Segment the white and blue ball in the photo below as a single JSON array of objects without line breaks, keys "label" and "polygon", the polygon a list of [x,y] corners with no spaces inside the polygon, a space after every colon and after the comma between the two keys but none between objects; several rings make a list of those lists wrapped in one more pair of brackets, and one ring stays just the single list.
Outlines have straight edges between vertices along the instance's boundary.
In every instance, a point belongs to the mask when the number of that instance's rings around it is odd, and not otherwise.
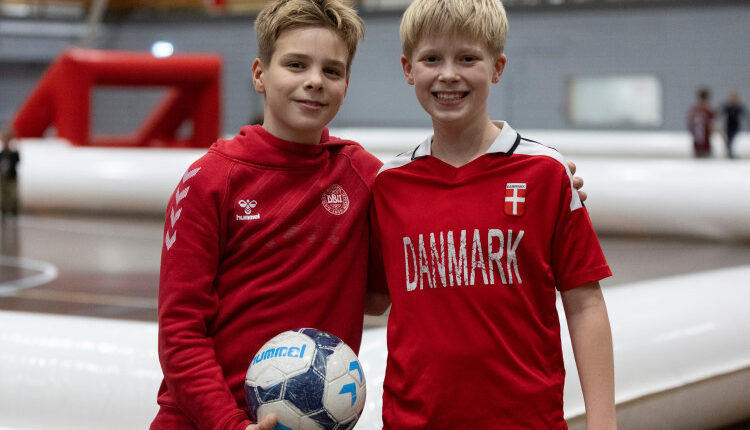
[{"label": "white and blue ball", "polygon": [[262,346],[249,365],[245,383],[245,394],[250,418],[257,422],[270,414],[275,414],[278,419],[277,429],[311,430],[327,429],[342,430],[353,428],[363,409],[366,393],[365,377],[356,354],[338,337],[316,329],[305,328],[281,333]]}]

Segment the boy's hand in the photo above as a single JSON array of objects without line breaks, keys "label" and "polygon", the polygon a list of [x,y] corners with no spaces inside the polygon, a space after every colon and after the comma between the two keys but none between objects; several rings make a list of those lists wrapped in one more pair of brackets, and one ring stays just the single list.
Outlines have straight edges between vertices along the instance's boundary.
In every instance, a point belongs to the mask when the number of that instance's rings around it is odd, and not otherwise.
[{"label": "boy's hand", "polygon": [[256,424],[252,424],[247,426],[245,430],[272,430],[275,428],[277,421],[276,417],[273,415],[269,415],[261,421]]},{"label": "boy's hand", "polygon": [[384,314],[391,304],[390,295],[382,294],[371,292],[366,293],[365,313],[366,315],[377,316]]},{"label": "boy's hand", "polygon": [[[573,185],[577,191],[580,199],[583,203],[587,198],[587,193],[580,190],[584,183],[583,178],[578,176],[573,176]],[[576,169],[576,165],[571,161],[567,161],[568,168],[571,172],[571,174],[575,175]]]}]

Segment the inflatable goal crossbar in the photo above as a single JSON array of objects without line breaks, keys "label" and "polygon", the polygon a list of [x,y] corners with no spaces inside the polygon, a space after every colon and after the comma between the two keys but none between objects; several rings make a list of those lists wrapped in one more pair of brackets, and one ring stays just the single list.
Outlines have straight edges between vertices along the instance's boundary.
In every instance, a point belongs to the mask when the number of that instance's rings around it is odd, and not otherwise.
[{"label": "inflatable goal crossbar", "polygon": [[[214,54],[178,54],[160,59],[144,52],[110,51],[72,48],[65,51],[48,69],[14,118],[13,125],[18,137],[41,137],[50,126],[55,126],[58,136],[78,146],[115,146],[206,147],[218,138],[220,129],[220,88],[221,58]],[[122,136],[91,136],[91,91],[96,86],[137,87],[167,87],[165,94],[134,133]],[[188,137],[178,136],[178,130],[187,120],[192,124],[192,135]]]}]

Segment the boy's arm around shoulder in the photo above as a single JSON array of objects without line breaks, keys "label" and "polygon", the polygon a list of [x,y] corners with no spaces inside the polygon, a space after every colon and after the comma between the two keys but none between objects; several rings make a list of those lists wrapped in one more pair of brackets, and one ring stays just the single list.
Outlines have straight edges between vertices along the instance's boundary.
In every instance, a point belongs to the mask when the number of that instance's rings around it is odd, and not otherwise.
[{"label": "boy's arm around shoulder", "polygon": [[208,154],[192,165],[180,180],[168,203],[163,237],[159,292],[159,358],[172,402],[199,428],[244,430],[250,422],[245,412],[238,407],[217,360],[210,328],[218,312],[219,300],[213,285],[220,259],[220,226],[221,208],[229,167]]},{"label": "boy's arm around shoulder", "polygon": [[586,412],[586,425],[588,430],[617,429],[615,413],[614,386],[614,366],[611,330],[605,302],[598,282],[591,282],[578,287],[561,291],[561,296],[569,331],[577,368],[583,393]]}]

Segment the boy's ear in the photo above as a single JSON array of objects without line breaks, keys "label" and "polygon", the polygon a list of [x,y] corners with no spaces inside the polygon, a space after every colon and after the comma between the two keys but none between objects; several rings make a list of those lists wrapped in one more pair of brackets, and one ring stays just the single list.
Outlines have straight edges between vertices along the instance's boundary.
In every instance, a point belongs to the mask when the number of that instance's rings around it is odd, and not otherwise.
[{"label": "boy's ear", "polygon": [[265,94],[265,87],[263,81],[263,65],[260,58],[256,58],[253,63],[251,68],[252,72],[252,77],[253,85],[257,93],[261,94]]},{"label": "boy's ear", "polygon": [[414,85],[414,79],[412,73],[412,66],[408,58],[404,55],[402,55],[401,58],[401,62],[405,77],[407,81],[410,85]]},{"label": "boy's ear", "polygon": [[507,61],[507,57],[503,54],[495,60],[494,68],[492,78],[492,83],[498,83],[504,70]]}]

